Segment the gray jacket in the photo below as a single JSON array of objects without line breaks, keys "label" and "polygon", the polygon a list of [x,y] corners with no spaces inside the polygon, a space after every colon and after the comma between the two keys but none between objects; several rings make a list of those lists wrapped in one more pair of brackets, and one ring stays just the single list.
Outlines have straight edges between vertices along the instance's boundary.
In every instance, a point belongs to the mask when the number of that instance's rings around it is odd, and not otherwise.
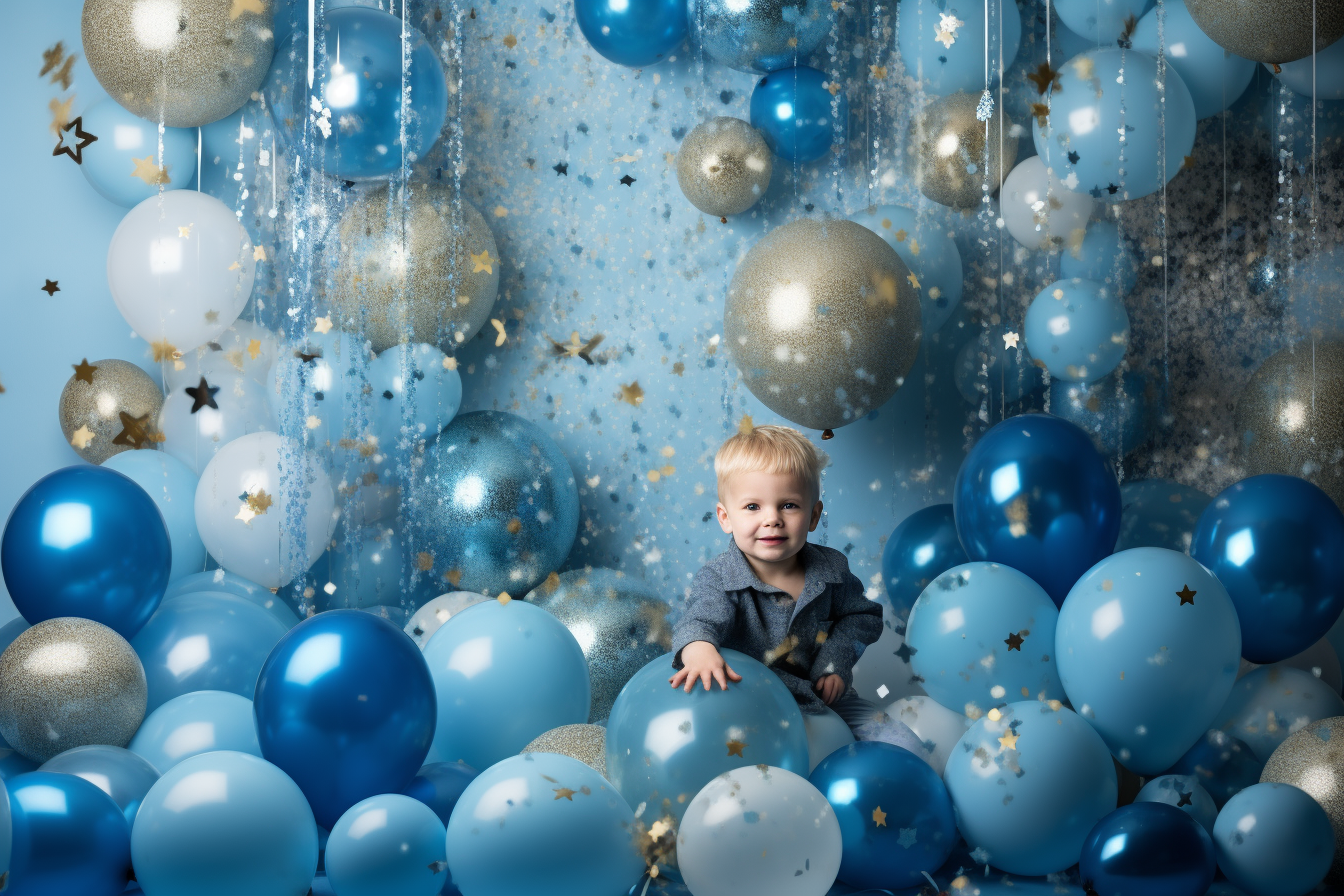
[{"label": "gray jacket", "polygon": [[844,553],[808,542],[800,552],[805,578],[804,588],[796,603],[788,593],[760,581],[742,552],[730,538],[729,549],[704,566],[695,576],[686,608],[673,627],[673,669],[682,669],[681,650],[692,641],[704,640],[717,647],[736,650],[758,660],[778,674],[805,713],[822,713],[826,706],[812,684],[829,673],[841,676],[847,692],[852,686],[852,668],[866,646],[878,640],[883,626],[881,605],[865,597],[862,582],[850,572]]}]

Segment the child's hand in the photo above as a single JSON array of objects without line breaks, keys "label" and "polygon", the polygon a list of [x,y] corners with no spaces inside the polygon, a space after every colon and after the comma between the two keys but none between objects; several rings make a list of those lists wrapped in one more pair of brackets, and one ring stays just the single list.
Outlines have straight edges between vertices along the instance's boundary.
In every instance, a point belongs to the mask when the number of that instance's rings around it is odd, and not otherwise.
[{"label": "child's hand", "polygon": [[713,645],[706,641],[695,641],[685,646],[681,651],[683,668],[676,671],[669,681],[674,689],[685,683],[684,689],[688,694],[698,680],[702,681],[706,691],[711,688],[711,677],[718,682],[722,690],[726,690],[725,672],[728,680],[741,681],[742,677],[729,666]]},{"label": "child's hand", "polygon": [[844,693],[845,687],[843,679],[837,674],[829,674],[824,676],[814,684],[814,688],[822,698],[824,703],[828,705]]}]

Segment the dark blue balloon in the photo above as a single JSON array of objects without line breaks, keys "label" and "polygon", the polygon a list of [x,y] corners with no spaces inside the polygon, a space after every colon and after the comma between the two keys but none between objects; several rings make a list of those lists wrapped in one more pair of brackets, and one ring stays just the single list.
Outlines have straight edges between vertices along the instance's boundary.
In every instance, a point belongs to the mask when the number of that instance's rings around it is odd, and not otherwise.
[{"label": "dark blue balloon", "polygon": [[1239,739],[1218,729],[1211,729],[1187,751],[1167,773],[1193,776],[1205,788],[1220,809],[1234,795],[1247,787],[1259,782],[1265,763],[1257,758],[1249,746]]},{"label": "dark blue balloon", "polygon": [[[808,66],[796,66],[768,74],[758,81],[750,101],[750,124],[761,132],[772,152],[785,160],[803,162],[818,159],[830,151],[833,142],[843,142],[843,133],[848,119],[847,102],[843,92],[833,95],[825,85],[829,82],[829,75]],[[838,140],[835,133],[838,120],[842,133]]]},{"label": "dark blue balloon", "polygon": [[683,0],[576,0],[574,12],[579,28],[594,50],[606,58],[621,65],[638,68],[660,62],[685,39],[688,28],[686,7]]},{"label": "dark blue balloon", "polygon": [[1086,432],[1071,423],[1052,415],[1032,413],[1009,418],[990,429],[969,452],[956,477],[953,500],[956,528],[969,558],[1002,563],[1024,572],[1044,588],[1059,606],[1077,579],[1095,563],[1113,552],[1119,530],[1121,507],[1119,486],[1108,463],[1099,455]]},{"label": "dark blue balloon", "polygon": [[401,792],[410,784],[428,752],[435,730],[437,707],[434,687],[422,653],[405,633],[376,615],[355,610],[333,610],[311,617],[290,630],[273,649],[262,668],[253,697],[262,756],[288,774],[306,795],[319,825],[328,829],[354,804],[372,795]]},{"label": "dark blue balloon", "polygon": [[970,562],[957,536],[952,504],[937,504],[916,511],[899,524],[888,539],[882,557],[882,571],[888,598],[898,617],[905,619],[922,591],[935,578],[950,568]]},{"label": "dark blue balloon", "polygon": [[1190,816],[1173,806],[1154,802],[1136,802],[1117,809],[1096,823],[1083,845],[1079,869],[1083,884],[1098,896],[1203,896],[1213,881],[1216,868],[1216,858],[1210,834]]},{"label": "dark blue balloon", "polygon": [[7,588],[20,614],[31,624],[63,616],[85,617],[106,625],[128,640],[146,623],[159,604],[168,583],[171,561],[169,536],[162,516],[151,497],[129,477],[102,467],[87,465],[62,468],[42,478],[21,497],[9,516],[0,545],[0,565]]},{"label": "dark blue balloon", "polygon": [[412,797],[430,807],[446,826],[453,810],[462,793],[479,772],[464,762],[431,762],[421,768],[411,782],[403,791],[404,795]]},{"label": "dark blue balloon", "polygon": [[1202,512],[1189,553],[1212,572],[1226,588],[1235,606],[1241,626],[1243,658],[1260,665],[1278,662],[1305,650],[1326,634],[1344,610],[1344,514],[1320,488],[1304,479],[1268,473],[1246,479],[1220,492]]},{"label": "dark blue balloon", "polygon": [[131,872],[130,836],[131,826],[116,803],[94,784],[74,775],[40,771],[20,775],[6,781],[13,819],[13,846],[11,872],[6,896],[114,896],[124,891]]}]

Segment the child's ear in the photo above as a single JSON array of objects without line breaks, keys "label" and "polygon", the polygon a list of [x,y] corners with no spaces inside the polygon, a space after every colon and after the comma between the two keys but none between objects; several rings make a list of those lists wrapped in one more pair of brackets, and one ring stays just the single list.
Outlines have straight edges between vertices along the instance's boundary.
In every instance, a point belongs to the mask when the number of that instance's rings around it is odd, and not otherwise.
[{"label": "child's ear", "polygon": [[721,502],[716,504],[716,517],[724,533],[732,534],[732,525],[725,507]]},{"label": "child's ear", "polygon": [[823,508],[823,504],[821,501],[817,501],[813,508],[808,532],[815,531],[821,517]]}]

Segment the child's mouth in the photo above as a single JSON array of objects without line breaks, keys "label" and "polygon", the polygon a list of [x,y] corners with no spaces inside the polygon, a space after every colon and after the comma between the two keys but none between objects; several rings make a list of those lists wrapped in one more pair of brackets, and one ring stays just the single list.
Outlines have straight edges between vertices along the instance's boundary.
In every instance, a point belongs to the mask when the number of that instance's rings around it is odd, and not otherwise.
[{"label": "child's mouth", "polygon": [[758,541],[769,544],[776,544],[784,542],[786,539],[782,536],[770,536],[758,538]]}]

